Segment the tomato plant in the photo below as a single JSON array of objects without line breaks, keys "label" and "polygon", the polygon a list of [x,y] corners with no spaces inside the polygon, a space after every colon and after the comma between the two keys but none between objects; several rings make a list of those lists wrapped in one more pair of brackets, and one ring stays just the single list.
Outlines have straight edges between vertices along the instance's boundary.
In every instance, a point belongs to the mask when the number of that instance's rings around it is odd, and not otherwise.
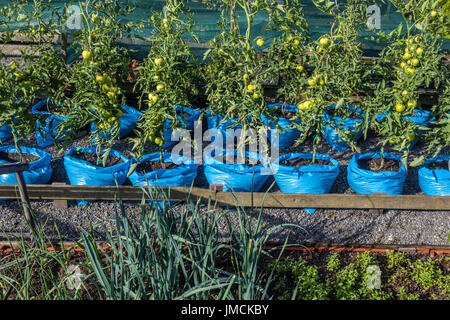
[{"label": "tomato plant", "polygon": [[436,119],[433,123],[432,129],[426,132],[423,139],[427,144],[427,154],[419,157],[411,162],[411,166],[416,166],[422,164],[426,160],[428,156],[434,157],[441,153],[449,152],[450,144],[450,82],[447,77],[442,94],[440,95],[438,103],[432,108],[432,112],[436,115]]},{"label": "tomato plant", "polygon": [[[232,119],[233,123],[230,127],[242,126],[242,136],[246,134],[247,130],[253,128],[258,132],[262,128],[266,128],[259,115],[267,113],[262,85],[267,69],[264,68],[261,50],[261,37],[252,40],[251,34],[254,16],[266,8],[265,2],[260,0],[253,1],[237,0],[235,1],[222,1],[228,6],[222,12],[222,20],[218,24],[220,31],[210,43],[210,48],[206,52],[204,58],[209,63],[205,69],[207,99],[209,103],[209,110],[212,115],[219,115],[224,122]],[[240,7],[245,15],[246,27],[245,32],[241,32],[241,26],[235,8]],[[240,141],[244,143],[247,141],[242,139]],[[230,11],[232,16],[227,16]]]},{"label": "tomato plant", "polygon": [[[366,66],[361,62],[362,50],[358,35],[359,28],[366,22],[366,1],[350,1],[343,7],[336,4],[329,4],[325,2],[317,2],[316,4],[320,10],[335,18],[329,34],[324,35],[318,39],[309,43],[307,48],[310,53],[308,63],[314,69],[308,74],[308,78],[304,80],[306,87],[301,98],[297,102],[302,122],[296,125],[302,134],[294,145],[302,143],[312,135],[314,151],[321,139],[325,125],[333,127],[342,138],[352,149],[357,150],[356,141],[352,141],[358,129],[356,126],[353,130],[346,130],[341,122],[334,122],[326,123],[323,119],[324,112],[333,112],[333,116],[338,116],[342,119],[348,118],[355,114],[360,102],[353,97],[359,93],[359,87],[363,85]],[[329,109],[332,104],[336,108]],[[357,123],[358,127],[362,123]]]},{"label": "tomato plant", "polygon": [[[101,149],[106,149],[102,156],[104,165],[107,159],[114,139],[119,138],[120,124],[120,119],[123,113],[120,103],[125,104],[125,99],[122,90],[131,72],[131,60],[128,54],[128,48],[116,45],[116,39],[127,36],[131,31],[133,27],[132,23],[122,24],[119,18],[133,11],[128,7],[123,8],[118,0],[96,1],[79,1],[82,19],[82,29],[77,32],[72,45],[79,50],[82,58],[75,62],[70,69],[70,76],[69,83],[73,91],[73,96],[65,100],[65,104],[68,120],[61,123],[57,133],[68,132],[76,134],[93,121],[97,128],[91,133],[91,137],[97,145],[99,158]],[[66,135],[65,140],[69,143],[73,135]]]},{"label": "tomato plant", "polygon": [[433,34],[433,35],[445,38],[450,39],[450,2],[446,0],[411,0],[407,2],[400,0],[391,0],[391,1],[401,13],[411,21],[416,23],[417,28],[425,32]]},{"label": "tomato plant", "polygon": [[296,104],[301,97],[307,85],[306,80],[308,73],[307,69],[306,44],[309,38],[308,24],[304,16],[303,8],[301,6],[301,1],[295,0],[291,1],[286,1],[283,6],[274,1],[267,9],[269,17],[269,25],[267,29],[281,32],[280,36],[274,39],[265,57],[264,62],[268,68],[268,77],[272,81],[279,77],[278,83],[280,86],[277,93],[277,99],[281,100],[289,104]]},{"label": "tomato plant", "polygon": [[[18,137],[23,137],[36,130],[36,122],[41,116],[32,114],[28,110],[29,105],[39,96],[50,96],[58,98],[64,90],[66,79],[66,71],[64,59],[54,45],[54,41],[60,34],[60,28],[61,18],[50,4],[39,1],[31,1],[16,0],[0,9],[1,19],[6,28],[1,37],[1,41],[6,44],[19,37],[35,43],[22,50],[21,60],[12,60],[7,67],[3,63],[0,69],[0,102],[2,110],[0,112],[0,126],[7,125],[11,127],[15,146],[22,158],[22,154],[18,143]],[[10,30],[9,25],[18,25],[21,27]],[[7,59],[2,52],[1,59]],[[50,16],[44,19],[44,15]]]},{"label": "tomato plant", "polygon": [[383,78],[376,86],[371,98],[366,100],[366,106],[372,115],[371,122],[372,128],[381,136],[379,143],[383,151],[388,144],[391,149],[402,152],[406,164],[411,142],[419,138],[422,133],[429,129],[429,127],[418,124],[410,118],[423,109],[418,102],[418,91],[420,87],[440,89],[448,75],[448,68],[443,65],[443,53],[441,41],[431,34],[422,32],[414,33],[415,23],[409,24],[407,19],[405,18],[407,28],[405,33],[402,33],[402,25],[389,34],[378,32],[387,45],[380,54],[380,59],[374,69]]},{"label": "tomato plant", "polygon": [[[154,12],[149,22],[154,31],[148,40],[151,44],[150,51],[143,64],[135,68],[138,75],[134,89],[139,95],[139,101],[143,114],[136,130],[137,138],[132,139],[135,158],[141,158],[145,151],[145,143],[149,141],[155,143],[161,147],[164,143],[164,130],[180,128],[184,127],[185,121],[177,116],[175,105],[181,105],[187,107],[191,106],[188,96],[188,92],[197,92],[197,88],[193,82],[193,70],[196,66],[195,57],[186,41],[183,37],[189,35],[198,41],[192,33],[192,15],[185,9],[183,0],[167,0],[162,12]],[[169,126],[165,128],[165,124],[170,122]]]}]

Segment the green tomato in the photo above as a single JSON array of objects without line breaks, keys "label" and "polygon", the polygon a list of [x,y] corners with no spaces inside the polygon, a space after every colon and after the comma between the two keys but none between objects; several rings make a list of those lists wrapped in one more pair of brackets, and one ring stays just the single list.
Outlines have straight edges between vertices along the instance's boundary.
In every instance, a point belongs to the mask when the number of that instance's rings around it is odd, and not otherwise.
[{"label": "green tomato", "polygon": [[85,60],[90,60],[92,56],[92,52],[89,50],[83,50],[82,54],[82,58]]}]

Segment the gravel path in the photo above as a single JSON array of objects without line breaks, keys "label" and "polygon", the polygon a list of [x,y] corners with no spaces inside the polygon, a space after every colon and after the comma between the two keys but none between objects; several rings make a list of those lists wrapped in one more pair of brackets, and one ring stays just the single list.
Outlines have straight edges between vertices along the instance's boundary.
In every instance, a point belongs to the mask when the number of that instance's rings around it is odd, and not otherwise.
[{"label": "gravel path", "polygon": [[[387,210],[382,215],[370,213],[366,210],[318,210],[314,215],[299,209],[268,208],[263,210],[263,219],[265,228],[284,223],[297,224],[303,228],[285,228],[273,234],[269,240],[278,242],[283,241],[288,234],[291,243],[313,242],[373,244],[400,244],[449,245],[448,238],[450,230],[450,211],[427,211]],[[55,223],[64,240],[77,240],[79,236],[78,228],[90,229],[91,227],[100,234],[111,226],[110,219],[114,217],[115,207],[113,202],[94,202],[81,207],[70,201],[69,209],[56,209],[51,201],[32,201],[30,205],[41,221],[45,222],[48,237],[56,237]],[[21,214],[21,208],[17,201],[0,201],[0,230],[9,234],[14,234],[26,227]],[[316,151],[330,155],[340,163],[340,173],[331,191],[333,193],[350,194],[354,193],[347,184],[346,174],[348,162],[354,153],[350,150],[335,152],[324,142]],[[54,145],[43,149],[53,155],[52,165],[53,173],[51,182],[68,182],[63,165],[63,152],[59,152]],[[405,194],[423,194],[418,185],[417,168],[409,168],[408,175],[405,185]],[[128,215],[133,218],[138,218],[141,211],[140,203],[128,201],[123,204]],[[376,138],[372,136],[365,141],[358,142],[362,153],[377,151]],[[126,140],[115,141],[114,149],[129,157],[130,145]],[[419,142],[411,151],[410,160],[424,153],[426,147]],[[31,134],[26,140],[20,140],[20,145],[36,147],[35,135]],[[76,140],[69,146],[90,146],[89,140],[85,137]],[[285,152],[312,152],[309,143]],[[207,187],[206,180],[200,168],[196,186]],[[147,149],[149,153],[158,151],[154,145],[149,144]],[[181,211],[185,205],[181,204],[171,209]],[[226,223],[222,220],[221,225],[226,236]],[[273,183],[273,177],[269,177],[266,187]],[[280,192],[276,184],[271,192]],[[0,238],[5,239],[4,235]]]}]

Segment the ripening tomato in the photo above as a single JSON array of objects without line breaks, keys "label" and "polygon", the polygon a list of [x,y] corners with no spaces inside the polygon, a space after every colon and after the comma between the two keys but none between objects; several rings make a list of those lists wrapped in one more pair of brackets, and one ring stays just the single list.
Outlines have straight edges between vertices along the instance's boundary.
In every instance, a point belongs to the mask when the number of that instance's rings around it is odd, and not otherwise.
[{"label": "ripening tomato", "polygon": [[160,137],[156,137],[154,140],[154,141],[157,145],[161,146],[163,143],[162,139]]},{"label": "ripening tomato", "polygon": [[415,69],[413,68],[406,68],[406,71],[411,74],[414,74],[415,73]]},{"label": "ripening tomato", "polygon": [[412,59],[411,60],[411,65],[413,66],[417,66],[419,63],[420,62],[419,59],[415,58],[414,58]]},{"label": "ripening tomato", "polygon": [[397,112],[401,113],[405,110],[405,106],[402,104],[398,102],[395,107]]},{"label": "ripening tomato", "polygon": [[322,46],[327,46],[331,43],[330,42],[329,38],[325,37],[324,37],[320,39],[319,42]]},{"label": "ripening tomato", "polygon": [[96,82],[98,82],[100,84],[104,83],[105,80],[104,76],[100,75],[97,75],[96,78]]},{"label": "ripening tomato", "polygon": [[406,60],[413,58],[412,57],[412,56],[409,52],[405,52],[404,56],[403,54],[403,59]]},{"label": "ripening tomato", "polygon": [[88,50],[83,50],[82,53],[82,58],[85,60],[90,60],[92,56],[92,52]]},{"label": "ripening tomato", "polygon": [[417,101],[415,100],[411,101],[408,102],[408,107],[415,108],[417,104]]},{"label": "ripening tomato", "polygon": [[308,79],[308,81],[307,81],[309,86],[313,86],[316,85],[316,80],[314,79]]},{"label": "ripening tomato", "polygon": [[153,94],[151,99],[153,103],[156,103],[158,101],[159,97],[157,94]]}]

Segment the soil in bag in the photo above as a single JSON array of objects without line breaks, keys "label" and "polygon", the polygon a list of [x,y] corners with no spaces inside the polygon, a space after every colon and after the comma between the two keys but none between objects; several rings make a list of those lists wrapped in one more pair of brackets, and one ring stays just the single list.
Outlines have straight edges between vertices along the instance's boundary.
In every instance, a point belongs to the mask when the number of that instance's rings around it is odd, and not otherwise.
[{"label": "soil in bag", "polygon": [[383,158],[372,158],[370,159],[360,159],[358,160],[358,164],[359,168],[375,172],[389,171],[394,172],[399,171],[399,170],[401,166],[401,162],[393,159],[384,159],[384,163],[382,163]]},{"label": "soil in bag", "polygon": [[144,175],[150,172],[151,172],[162,169],[173,169],[177,167],[178,167],[178,165],[172,162],[165,162],[164,165],[159,161],[146,161],[141,163],[136,167],[136,171],[139,173]]},{"label": "soil in bag", "polygon": [[183,111],[179,110],[176,111],[176,112],[178,116],[182,117],[183,118],[187,118],[192,116],[192,115]]},{"label": "soil in bag", "polygon": [[20,157],[19,153],[10,153],[0,152],[0,159],[5,161],[13,163],[16,162],[24,162],[29,163],[35,161],[36,161],[41,158],[39,157],[34,155],[23,153],[22,154],[24,158],[25,159],[20,159]]},{"label": "soil in bag", "polygon": [[296,112],[284,110],[285,109],[277,109],[277,112],[276,110],[275,114],[278,118],[282,118],[289,119],[294,118],[297,114]]},{"label": "soil in bag", "polygon": [[292,159],[286,160],[280,162],[280,165],[294,167],[298,167],[312,165],[333,165],[332,163],[326,160],[319,159],[315,159],[314,163],[313,164],[312,159],[296,158]]},{"label": "soil in bag", "polygon": [[[337,110],[333,108],[334,109],[327,110],[326,112],[329,116],[333,117],[338,116],[342,118],[342,117]],[[356,120],[361,119],[361,116],[356,113],[357,112],[352,112],[347,118]]]},{"label": "soil in bag", "polygon": [[63,111],[65,110],[60,106],[59,106],[56,105],[52,103],[47,105],[47,111],[57,115],[59,114],[63,114],[65,115],[68,113]]},{"label": "soil in bag", "polygon": [[[81,153],[77,154],[72,155],[77,158],[88,162],[95,166],[103,166],[102,162],[102,158],[97,157],[97,154],[93,153]],[[108,156],[107,160],[105,164],[105,167],[110,167],[124,162],[121,158],[114,156]]]},{"label": "soil in bag", "polygon": [[432,162],[425,165],[425,167],[431,170],[435,170],[440,169],[449,170],[449,162],[447,161],[442,161],[438,162]]},{"label": "soil in bag", "polygon": [[[224,156],[223,161],[224,164],[239,164],[243,164],[247,166],[252,166],[263,165],[263,163],[256,159],[247,157],[241,158],[237,155],[236,154],[233,158],[231,163],[229,162],[228,158]],[[243,159],[244,161],[244,162],[242,161]]]}]

